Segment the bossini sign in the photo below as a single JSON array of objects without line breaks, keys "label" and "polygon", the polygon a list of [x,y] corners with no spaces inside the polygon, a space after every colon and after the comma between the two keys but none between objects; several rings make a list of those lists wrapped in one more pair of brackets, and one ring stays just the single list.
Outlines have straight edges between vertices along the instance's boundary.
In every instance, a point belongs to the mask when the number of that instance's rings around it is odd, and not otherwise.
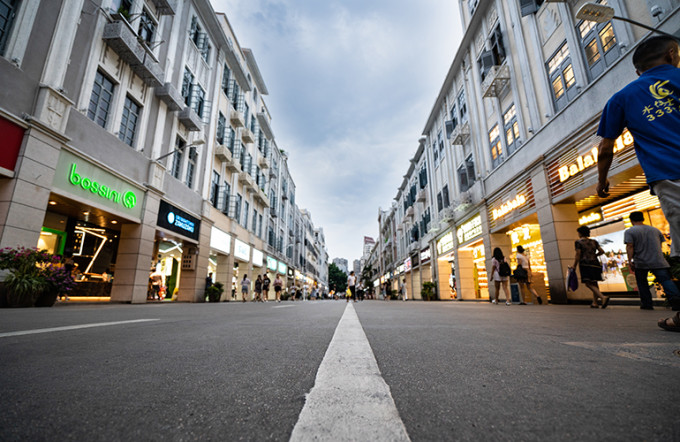
[{"label": "bossini sign", "polygon": [[131,217],[139,219],[141,215],[143,192],[127,182],[104,170],[92,163],[67,151],[62,150],[58,161],[53,186],[77,198],[86,200],[96,205],[115,210],[119,213],[126,214]]}]

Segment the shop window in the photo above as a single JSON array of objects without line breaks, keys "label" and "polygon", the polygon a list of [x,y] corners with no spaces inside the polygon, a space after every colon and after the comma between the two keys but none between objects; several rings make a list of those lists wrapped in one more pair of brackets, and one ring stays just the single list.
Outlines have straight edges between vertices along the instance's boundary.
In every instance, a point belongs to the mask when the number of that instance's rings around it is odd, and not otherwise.
[{"label": "shop window", "polygon": [[226,127],[226,119],[224,115],[220,112],[219,111],[218,118],[216,136],[216,138],[217,144],[222,145],[224,144]]},{"label": "shop window", "polygon": [[449,194],[448,185],[445,185],[442,190],[442,192],[443,206],[446,208],[450,206],[450,199]]},{"label": "shop window", "polygon": [[500,137],[500,131],[498,125],[496,124],[489,133],[489,137],[490,149],[492,160],[492,167],[495,168],[503,161],[503,149]]},{"label": "shop window", "polygon": [[478,66],[480,70],[481,81],[483,82],[491,68],[494,66],[502,65],[506,57],[506,52],[504,46],[500,25],[497,25],[493,32],[490,35],[488,44],[490,49],[481,53],[478,59]]},{"label": "shop window", "polygon": [[120,140],[132,147],[134,142],[140,111],[140,106],[136,103],[128,96],[126,96],[125,102],[123,110],[119,135]]},{"label": "shop window", "polygon": [[21,0],[0,0],[0,55],[4,56],[6,45],[13,27],[17,12],[21,2]]},{"label": "shop window", "polygon": [[503,116],[507,150],[507,154],[509,155],[519,148],[521,143],[515,105],[513,103],[508,110],[506,110]]},{"label": "shop window", "polygon": [[172,169],[172,174],[176,179],[180,179],[182,163],[184,158],[184,153],[186,144],[184,140],[177,136],[175,146],[175,151],[173,157]]},{"label": "shop window", "polygon": [[194,77],[192,73],[187,66],[185,68],[183,78],[181,94],[184,99],[185,105],[190,106],[191,104],[192,93]]},{"label": "shop window", "polygon": [[88,117],[103,128],[106,128],[106,126],[110,110],[111,103],[113,96],[114,85],[99,69],[96,74],[93,88],[88,108]]},{"label": "shop window", "polygon": [[156,31],[157,25],[155,21],[149,12],[144,8],[143,8],[139,18],[140,18],[140,22],[139,29],[138,33],[139,39],[145,42],[147,47],[151,48]]},{"label": "shop window", "polygon": [[197,161],[197,156],[198,156],[197,152],[196,147],[192,146],[189,149],[189,150],[186,179],[185,183],[189,188],[193,188],[195,172]]},{"label": "shop window", "polygon": [[611,21],[603,23],[599,23],[584,21],[577,25],[580,41],[581,48],[583,52],[590,79],[592,80],[598,76],[609,66],[620,57],[620,50]]},{"label": "shop window", "polygon": [[218,208],[218,203],[220,191],[220,182],[221,178],[219,173],[213,170],[212,175],[211,188],[210,197],[210,201],[212,205],[216,208]]},{"label": "shop window", "polygon": [[553,100],[557,111],[561,110],[570,101],[578,94],[575,77],[568,47],[565,41],[558,51],[550,58],[546,64],[549,78],[552,88]]}]

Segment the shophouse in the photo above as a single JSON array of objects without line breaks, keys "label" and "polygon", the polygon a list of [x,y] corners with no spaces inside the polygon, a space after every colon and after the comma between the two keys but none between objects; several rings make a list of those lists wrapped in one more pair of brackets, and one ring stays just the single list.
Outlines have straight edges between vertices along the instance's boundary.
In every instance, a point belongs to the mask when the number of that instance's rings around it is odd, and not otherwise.
[{"label": "shophouse", "polygon": [[[602,289],[623,296],[633,288],[626,282],[627,264],[615,256],[624,249],[622,234],[630,210],[646,211],[649,223],[668,233],[668,227],[655,197],[649,195],[641,169],[634,154],[632,137],[627,132],[618,140],[611,174],[612,194],[604,200],[596,196],[597,127],[602,108],[612,93],[636,77],[631,61],[633,51],[648,31],[617,19],[596,23],[575,18],[584,1],[459,1],[464,30],[463,39],[424,128],[424,146],[432,160],[432,192],[435,197],[431,217],[440,229],[432,242],[438,271],[439,297],[447,299],[447,292],[461,299],[488,299],[487,277],[492,250],[497,246],[514,261],[514,249],[520,244],[528,251],[538,291],[548,294],[554,303],[584,300],[590,296],[586,290],[566,293],[564,277],[567,265],[573,263],[577,226],[587,223],[610,256]],[[680,28],[679,1],[651,2],[612,0],[606,2],[618,14],[675,34]],[[403,183],[397,196],[404,201],[407,212],[411,205],[411,184]]]},{"label": "shophouse", "polygon": [[[269,112],[263,98],[268,92],[252,52],[241,48],[224,14],[215,14],[208,0],[71,0],[63,2],[10,2],[9,19],[0,25],[0,74],[6,83],[0,98],[0,122],[4,136],[0,148],[0,186],[4,210],[0,222],[0,246],[36,246],[73,257],[81,274],[74,294],[96,296],[118,302],[144,303],[150,297],[192,302],[203,301],[207,274],[228,287],[243,274],[263,273],[269,262],[265,260],[266,234],[271,206],[269,172],[274,140]],[[163,283],[159,291],[148,290],[151,273],[161,274]],[[285,254],[276,269],[286,271]],[[107,282],[102,273],[114,273],[113,282]]]}]

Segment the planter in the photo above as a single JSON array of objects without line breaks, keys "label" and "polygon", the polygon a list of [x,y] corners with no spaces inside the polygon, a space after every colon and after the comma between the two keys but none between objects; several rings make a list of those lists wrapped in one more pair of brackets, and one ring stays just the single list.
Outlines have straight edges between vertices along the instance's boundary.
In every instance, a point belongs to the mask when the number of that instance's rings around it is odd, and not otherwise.
[{"label": "planter", "polygon": [[56,302],[59,293],[53,292],[44,292],[37,296],[35,303],[35,307],[52,307]]},{"label": "planter", "polygon": [[19,308],[32,307],[35,302],[36,296],[24,295],[26,294],[8,291],[6,295],[7,306],[11,308]]}]

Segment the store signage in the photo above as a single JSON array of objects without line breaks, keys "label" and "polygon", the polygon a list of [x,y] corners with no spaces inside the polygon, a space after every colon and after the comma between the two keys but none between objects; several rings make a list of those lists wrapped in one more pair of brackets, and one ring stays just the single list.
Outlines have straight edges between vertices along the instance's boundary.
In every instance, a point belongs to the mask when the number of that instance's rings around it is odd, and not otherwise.
[{"label": "store signage", "polygon": [[192,216],[178,208],[162,200],[160,202],[157,225],[195,240],[198,240],[200,231],[200,220]]},{"label": "store signage", "polygon": [[460,226],[457,230],[457,238],[459,244],[465,243],[481,235],[482,233],[482,222],[481,215],[477,215],[465,223]]},{"label": "store signage", "polygon": [[267,268],[272,271],[277,271],[278,266],[278,262],[277,260],[273,258],[268,256],[267,259]]},{"label": "store signage", "polygon": [[63,148],[59,156],[52,185],[56,189],[61,190],[75,198],[83,199],[105,209],[115,210],[119,213],[140,219],[143,207],[142,198],[145,193],[128,182],[84,159],[73,154]]},{"label": "store signage", "polygon": [[282,274],[286,274],[287,270],[287,266],[285,263],[281,262],[279,262],[278,265],[278,272]]},{"label": "store signage", "polygon": [[[560,182],[564,182],[574,176],[581,174],[584,170],[588,169],[597,164],[599,152],[598,146],[593,148],[577,157],[573,163],[562,166],[558,170],[559,178]],[[634,145],[634,140],[632,134],[626,129],[622,135],[615,141],[614,150],[614,154],[615,154]]]},{"label": "store signage", "polygon": [[[453,232],[449,232],[440,239],[437,243],[437,249],[439,256],[450,250],[454,248],[454,239]],[[480,234],[481,232],[481,216],[480,218]]]},{"label": "store signage", "polygon": [[584,215],[579,218],[579,224],[582,225],[586,225],[602,221],[603,218],[601,213],[599,212],[592,212]]},{"label": "store signage", "polygon": [[253,249],[253,254],[252,261],[253,265],[258,267],[262,267],[264,262],[264,253],[256,249]]},{"label": "store signage", "polygon": [[411,258],[407,258],[404,263],[404,271],[406,272],[410,271],[412,267],[412,263]]},{"label": "store signage", "polygon": [[420,254],[420,259],[421,263],[425,263],[431,259],[431,251],[428,247],[427,249],[422,250]]},{"label": "store signage", "polygon": [[221,252],[225,254],[230,254],[231,242],[231,236],[225,232],[213,226],[211,229],[211,234],[210,245],[211,249]]},{"label": "store signage", "polygon": [[7,119],[0,117],[0,133],[2,133],[3,139],[0,145],[0,168],[5,169],[8,171],[14,171],[16,164],[23,140],[25,130]]},{"label": "store signage", "polygon": [[521,207],[526,204],[527,200],[523,194],[518,195],[512,200],[502,204],[499,208],[493,209],[492,214],[494,221]]},{"label": "store signage", "polygon": [[[289,278],[293,278],[294,276],[294,270],[292,269],[288,269],[288,273],[287,274]],[[282,265],[285,267],[285,264]],[[278,263],[281,264],[283,263]],[[280,273],[282,273],[281,271]]]},{"label": "store signage", "polygon": [[405,269],[404,271],[405,267],[404,264],[403,264],[398,267],[398,272],[401,273],[399,274],[404,273]]},{"label": "store signage", "polygon": [[234,256],[244,261],[249,262],[250,260],[250,246],[235,238]]}]

